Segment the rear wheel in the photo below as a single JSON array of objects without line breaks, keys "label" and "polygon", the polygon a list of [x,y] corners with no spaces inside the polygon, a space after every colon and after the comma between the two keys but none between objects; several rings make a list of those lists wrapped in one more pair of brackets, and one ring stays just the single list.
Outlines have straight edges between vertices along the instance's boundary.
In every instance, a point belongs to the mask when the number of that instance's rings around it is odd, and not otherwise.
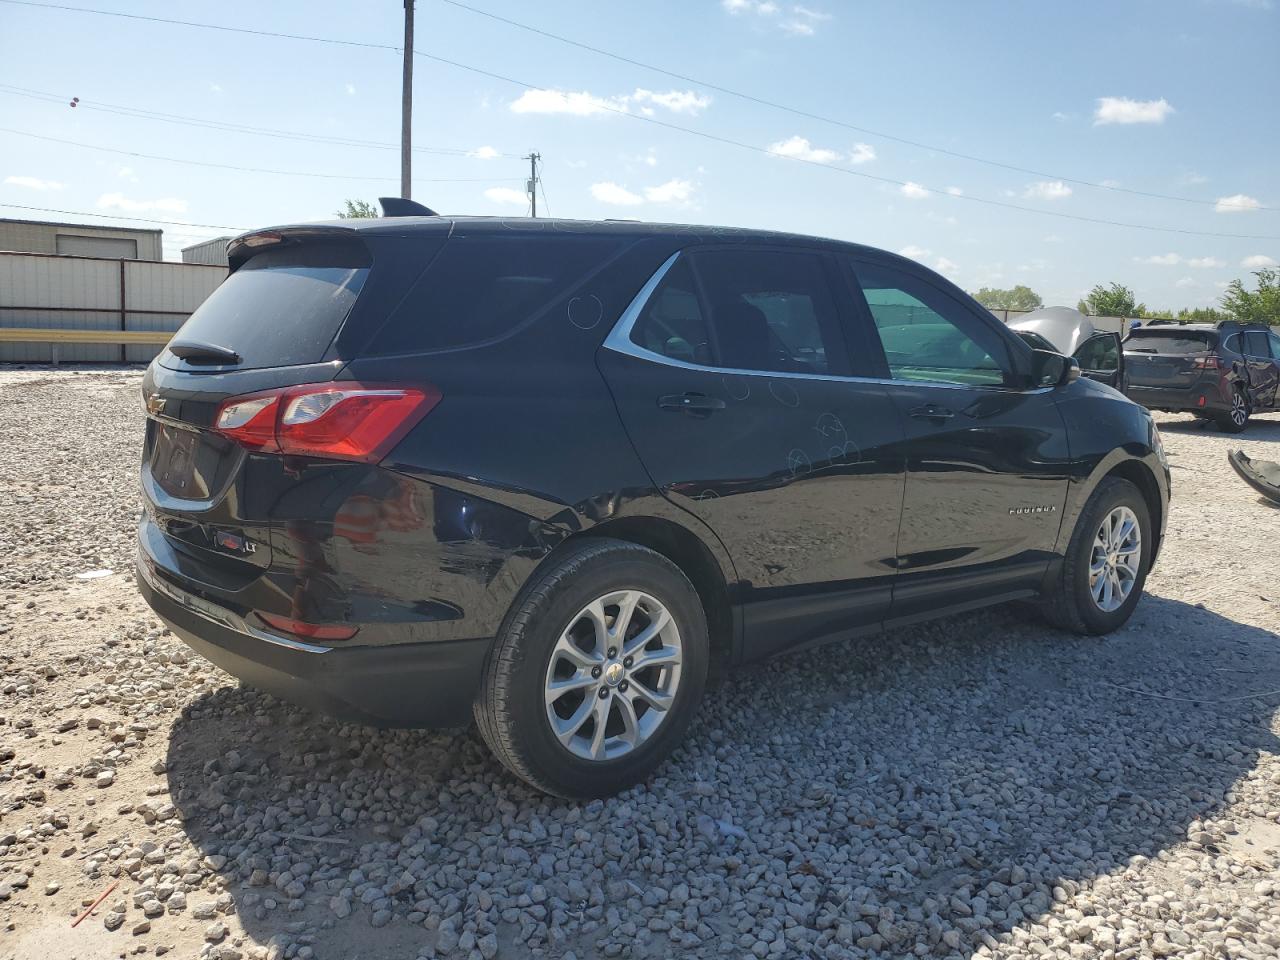
[{"label": "rear wheel", "polygon": [[1078,520],[1057,578],[1043,602],[1042,610],[1050,622],[1066,630],[1087,635],[1105,634],[1119,628],[1129,619],[1141,596],[1154,545],[1148,508],[1140,490],[1129,481],[1113,477],[1103,481],[1091,496]]},{"label": "rear wheel", "polygon": [[1247,428],[1250,415],[1249,403],[1242,389],[1238,388],[1233,389],[1231,406],[1228,411],[1218,417],[1216,421],[1220,429],[1224,432],[1235,434],[1243,432]]},{"label": "rear wheel", "polygon": [[541,791],[571,798],[598,797],[614,793],[648,777],[681,740],[704,690],[708,655],[707,626],[699,596],[682,572],[663,556],[638,545],[609,539],[590,539],[572,549],[540,575],[512,609],[490,655],[474,711],[479,731],[494,754],[513,772]]}]

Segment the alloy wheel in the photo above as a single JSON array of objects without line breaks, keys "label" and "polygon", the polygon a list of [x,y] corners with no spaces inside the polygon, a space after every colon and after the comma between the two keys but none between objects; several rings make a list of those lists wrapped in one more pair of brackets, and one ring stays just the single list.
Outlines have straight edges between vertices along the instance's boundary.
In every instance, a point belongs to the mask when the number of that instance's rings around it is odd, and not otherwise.
[{"label": "alloy wheel", "polygon": [[650,738],[670,713],[680,684],[683,651],[679,629],[667,608],[653,596],[637,590],[620,590],[603,595],[582,608],[563,631],[552,652],[545,676],[544,693],[547,720],[557,741],[577,757],[594,761],[612,760],[631,752]]},{"label": "alloy wheel", "polygon": [[1094,537],[1089,570],[1091,595],[1098,608],[1105,612],[1111,612],[1123,605],[1132,592],[1139,574],[1142,552],[1142,533],[1137,517],[1129,506],[1118,506],[1109,512],[1102,522]]},{"label": "alloy wheel", "polygon": [[1243,427],[1248,419],[1248,407],[1243,394],[1238,390],[1233,392],[1232,404],[1229,416],[1232,422],[1238,427]]}]

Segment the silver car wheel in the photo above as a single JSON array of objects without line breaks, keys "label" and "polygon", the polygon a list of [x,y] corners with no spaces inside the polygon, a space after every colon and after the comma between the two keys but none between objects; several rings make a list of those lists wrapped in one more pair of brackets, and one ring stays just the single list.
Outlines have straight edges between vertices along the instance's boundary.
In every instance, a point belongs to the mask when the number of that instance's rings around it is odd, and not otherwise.
[{"label": "silver car wheel", "polygon": [[553,649],[545,676],[544,695],[547,720],[556,739],[575,756],[592,761],[612,760],[631,752],[650,738],[669,714],[680,684],[683,651],[678,627],[666,607],[651,595],[635,590],[618,590],[595,599],[574,616]]},{"label": "silver car wheel", "polygon": [[1233,392],[1232,406],[1230,412],[1230,418],[1235,425],[1240,427],[1244,426],[1248,418],[1248,407],[1243,394],[1238,390]]},{"label": "silver car wheel", "polygon": [[1093,540],[1089,573],[1090,592],[1097,607],[1104,612],[1112,612],[1122,606],[1130,596],[1138,579],[1142,556],[1142,540],[1141,527],[1135,514],[1128,506],[1118,506],[1109,512],[1102,522]]}]

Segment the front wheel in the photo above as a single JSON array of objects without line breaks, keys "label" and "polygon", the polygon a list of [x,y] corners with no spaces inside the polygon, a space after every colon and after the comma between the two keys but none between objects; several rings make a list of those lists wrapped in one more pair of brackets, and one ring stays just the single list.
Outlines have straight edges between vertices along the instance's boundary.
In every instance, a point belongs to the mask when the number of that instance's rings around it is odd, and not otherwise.
[{"label": "front wheel", "polygon": [[1250,414],[1250,409],[1245,393],[1241,389],[1237,388],[1232,390],[1232,403],[1228,411],[1217,419],[1217,423],[1220,430],[1227,433],[1236,434],[1244,432],[1248,425]]},{"label": "front wheel", "polygon": [[568,798],[591,798],[610,795],[648,777],[681,740],[701,698],[707,673],[709,643],[705,615],[698,594],[679,568],[658,553],[635,544],[603,538],[583,540],[539,574],[511,609],[487,662],[474,712],[480,733],[496,757],[513,772],[541,791]]},{"label": "front wheel", "polygon": [[1116,630],[1128,620],[1140,599],[1154,546],[1149,510],[1139,489],[1129,481],[1113,477],[1103,481],[1093,493],[1078,519],[1059,573],[1044,599],[1042,610],[1051,622],[1065,630],[1086,635],[1104,634]]}]

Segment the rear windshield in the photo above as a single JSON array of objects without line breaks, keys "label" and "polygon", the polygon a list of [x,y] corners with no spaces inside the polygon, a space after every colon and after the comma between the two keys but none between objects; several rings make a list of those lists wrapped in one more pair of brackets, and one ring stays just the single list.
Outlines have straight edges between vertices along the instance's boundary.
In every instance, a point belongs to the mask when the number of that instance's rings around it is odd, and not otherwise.
[{"label": "rear windshield", "polygon": [[560,300],[613,255],[620,245],[614,238],[540,236],[536,238],[455,238],[448,241],[431,266],[364,351],[368,355],[415,353],[479,343],[504,335]]},{"label": "rear windshield", "polygon": [[241,369],[314,363],[320,361],[362,289],[369,271],[369,259],[364,247],[335,243],[265,251],[253,257],[219,286],[189,318],[174,339],[193,340],[229,348],[241,355]]},{"label": "rear windshield", "polygon": [[1183,332],[1164,334],[1134,332],[1124,343],[1125,352],[1170,355],[1183,355],[1207,352],[1214,347],[1213,335],[1206,333]]}]

